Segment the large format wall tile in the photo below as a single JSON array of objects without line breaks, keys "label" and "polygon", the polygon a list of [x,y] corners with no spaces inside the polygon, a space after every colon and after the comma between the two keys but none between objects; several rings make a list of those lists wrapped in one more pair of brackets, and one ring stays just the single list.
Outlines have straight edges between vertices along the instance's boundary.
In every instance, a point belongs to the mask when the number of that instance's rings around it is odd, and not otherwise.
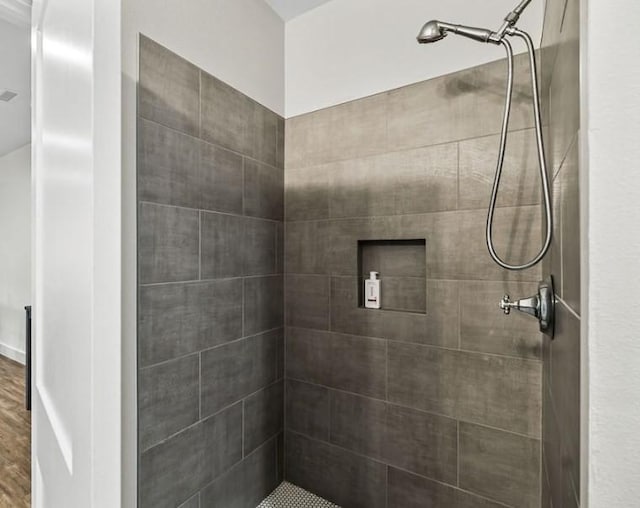
[{"label": "large format wall tile", "polygon": [[[528,129],[509,133],[507,148],[497,201],[497,206],[520,206],[540,203],[542,183],[539,174],[539,167],[535,129]],[[496,135],[459,142],[460,156],[459,205],[461,209],[486,208],[489,204],[496,168],[500,136]]]},{"label": "large format wall tile", "polygon": [[[466,280],[513,280],[536,281],[540,280],[541,269],[539,265],[524,271],[508,272],[496,265],[487,253],[485,236],[486,210],[473,210],[450,213],[433,214],[428,217],[430,221],[427,248],[427,267],[430,278],[436,278]],[[494,244],[498,253],[505,261],[515,264],[529,260],[538,253],[542,243],[541,235],[540,208],[535,206],[526,207],[497,208],[494,220]]]},{"label": "large format wall tile", "polygon": [[250,119],[252,115],[252,105],[250,99],[225,83],[206,73],[202,72],[201,77],[202,94],[201,99],[202,129],[202,137],[207,141],[243,154],[250,154]]},{"label": "large format wall tile", "polygon": [[277,328],[282,326],[283,322],[283,280],[282,276],[268,276],[264,277],[252,277],[244,280],[244,300],[245,304],[244,321],[244,331],[245,335],[250,335]]},{"label": "large format wall tile", "polygon": [[544,362],[545,381],[543,417],[544,469],[548,483],[546,498],[552,500],[553,506],[579,507],[580,503],[580,382],[581,337],[580,308],[581,282],[580,263],[581,259],[580,202],[579,176],[580,128],[580,4],[579,0],[549,0],[544,23],[543,52],[543,105],[547,113],[549,166],[554,177],[554,239],[546,268],[555,278],[556,292],[562,299],[556,307],[556,334],[553,343],[546,339]]},{"label": "large format wall tile", "polygon": [[580,424],[580,395],[581,389],[580,378],[580,355],[581,341],[580,320],[567,309],[564,303],[559,303],[556,307],[556,314],[557,318],[555,339],[551,345],[551,360],[550,375],[552,382],[550,388],[553,405],[561,434],[561,451],[563,468],[567,468],[577,492],[580,488],[580,437],[581,433]]},{"label": "large format wall tile", "polygon": [[202,277],[206,279],[243,276],[244,272],[244,252],[242,248],[243,244],[245,220],[243,217],[224,214],[202,212],[201,217],[201,263]]},{"label": "large format wall tile", "polygon": [[329,187],[330,211],[332,217],[352,217],[393,215],[457,209],[457,144],[448,144],[414,150],[388,153],[368,158],[345,161],[331,167]]},{"label": "large format wall tile", "polygon": [[580,126],[580,95],[579,91],[580,81],[580,0],[569,0],[566,4],[566,8],[557,47],[557,54],[552,72],[549,93],[549,104],[550,114],[549,125],[550,143],[552,158],[550,162],[553,169],[557,171],[566,155]]},{"label": "large format wall tile", "polygon": [[198,493],[192,497],[188,500],[181,504],[178,508],[200,508],[200,493]]},{"label": "large format wall tile", "polygon": [[140,506],[158,508],[164,507],[172,508],[191,497],[194,493],[219,476],[242,458],[242,408],[240,403],[220,413],[204,420],[143,453],[140,459],[139,487],[140,491]]},{"label": "large format wall tile", "polygon": [[140,287],[139,304],[138,352],[140,366],[142,367],[213,347],[242,336],[242,279],[177,284],[167,284]]},{"label": "large format wall tile", "polygon": [[202,94],[201,101],[201,123],[202,137],[207,141],[238,152],[265,163],[276,166],[278,162],[276,158],[278,139],[278,116],[228,85],[203,71],[201,77]]},{"label": "large format wall tile", "polygon": [[199,208],[200,202],[200,179],[199,156],[202,143],[196,138],[147,120],[139,119],[138,124],[138,194],[139,200],[195,208]]},{"label": "large format wall tile", "polygon": [[[494,90],[502,90],[507,70],[505,61],[501,60],[445,76],[397,89],[389,93],[388,118],[388,150],[395,150],[430,145],[500,133],[504,104],[504,95]],[[525,55],[519,55],[515,60],[514,100],[510,128],[517,129],[533,126],[528,65]]]},{"label": "large format wall tile", "polygon": [[318,384],[384,399],[386,388],[385,370],[386,358],[386,343],[382,340],[294,328],[288,328],[286,341],[287,378]]},{"label": "large format wall tile", "polygon": [[233,152],[211,144],[200,142],[200,171],[198,185],[200,196],[199,207],[206,210],[241,214],[243,210],[243,160],[241,156]]},{"label": "large format wall tile", "polygon": [[149,203],[141,203],[139,207],[138,229],[139,233],[138,258],[139,280],[141,284],[192,280],[197,280],[199,276],[199,221],[198,212],[194,210],[157,205]]},{"label": "large format wall tile", "polygon": [[388,375],[389,379],[388,396],[390,401],[465,420],[488,425],[536,437],[540,437],[541,379],[540,364],[535,361],[441,349],[427,346],[389,342]]},{"label": "large format wall tile", "polygon": [[460,488],[492,498],[509,505],[527,508],[538,508],[540,504],[540,444],[538,440],[466,423],[460,423],[459,452],[460,467],[459,472]]},{"label": "large format wall tile", "polygon": [[202,380],[201,395],[203,415],[210,415],[235,402],[271,384],[279,377],[277,372],[279,341],[282,335],[282,330],[276,330],[256,336],[237,341],[203,352],[201,368]]},{"label": "large format wall tile", "polygon": [[307,274],[324,274],[329,273],[330,223],[326,221],[305,221],[301,222],[288,222],[286,229],[286,243],[285,247],[286,269],[288,273]]},{"label": "large format wall tile", "polygon": [[283,221],[284,213],[284,171],[280,168],[274,167],[248,159],[245,160],[244,177],[244,211],[246,215]]},{"label": "large format wall tile", "polygon": [[363,157],[384,153],[387,145],[387,130],[386,126],[388,95],[384,93],[323,110],[314,113],[293,118],[287,121],[286,142],[286,169],[311,166],[333,161]]},{"label": "large format wall tile", "polygon": [[201,496],[201,506],[212,508],[255,508],[279,483],[274,466],[277,459],[276,439],[272,439],[260,447],[222,476],[203,489]]},{"label": "large format wall tile", "polygon": [[515,356],[536,359],[540,359],[542,338],[535,324],[529,316],[515,312],[507,316],[502,311],[497,304],[505,294],[509,294],[513,300],[537,294],[537,284],[531,283],[501,282],[482,282],[470,281],[460,283],[460,344],[462,349]]},{"label": "large format wall tile", "polygon": [[314,438],[329,441],[329,390],[324,387],[289,379],[286,383],[286,429]]},{"label": "large format wall tile", "polygon": [[199,69],[193,65],[145,36],[140,36],[139,101],[139,115],[145,118],[192,135],[199,135],[200,110],[200,84]]},{"label": "large format wall tile", "polygon": [[198,355],[191,355],[141,370],[139,384],[140,397],[139,408],[140,448],[145,450],[164,439],[196,422],[199,417],[199,371],[200,367]]},{"label": "large format wall tile", "polygon": [[[244,264],[243,271],[244,275],[263,275],[276,273],[277,255],[277,223],[272,221],[258,219],[244,218],[244,235],[240,247],[243,251],[239,256],[244,258]],[[240,246],[236,245],[236,249]]]},{"label": "large format wall tile", "polygon": [[329,217],[329,176],[333,170],[333,166],[340,163],[330,163],[325,165],[285,171],[285,208],[287,221],[318,219],[324,219]]},{"label": "large format wall tile", "polygon": [[388,468],[388,508],[504,508],[503,504],[497,503],[447,485],[391,467]]},{"label": "large format wall tile", "polygon": [[562,250],[561,254],[562,260],[561,274],[562,278],[562,298],[574,312],[580,313],[581,285],[581,254],[580,215],[579,177],[578,173],[579,159],[578,141],[576,139],[565,160],[558,176],[562,187],[562,210],[561,214],[562,244]]},{"label": "large format wall tile", "polygon": [[314,492],[328,500],[340,505],[356,508],[384,508],[386,504],[386,466],[380,463],[323,442],[314,440],[292,432],[286,432],[286,476],[289,481],[301,487]]},{"label": "large format wall tile", "polygon": [[286,275],[285,280],[286,322],[287,326],[325,330],[329,330],[330,316],[330,278],[322,275]]},{"label": "large format wall tile", "polygon": [[259,446],[269,439],[276,436],[282,429],[284,424],[284,388],[282,380],[274,384],[249,396],[244,403],[244,451],[245,455],[249,454]]},{"label": "large format wall tile", "polygon": [[365,398],[341,392],[331,391],[331,406],[330,441],[342,447],[418,474],[449,483],[455,483],[457,479],[457,422],[453,419],[443,417],[412,409],[393,405],[377,400]]},{"label": "large format wall tile", "polygon": [[284,478],[284,386],[283,276],[284,268],[284,119],[147,38],[141,36],[138,117],[138,337],[139,465],[138,497],[140,506],[193,508],[210,506],[254,508]]}]

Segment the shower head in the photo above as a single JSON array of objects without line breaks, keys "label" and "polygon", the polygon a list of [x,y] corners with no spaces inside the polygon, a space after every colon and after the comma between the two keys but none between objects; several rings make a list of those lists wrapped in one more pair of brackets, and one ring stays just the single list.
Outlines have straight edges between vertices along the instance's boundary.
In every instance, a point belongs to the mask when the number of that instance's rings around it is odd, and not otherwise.
[{"label": "shower head", "polygon": [[447,31],[442,27],[439,21],[435,20],[431,20],[424,24],[417,37],[418,42],[422,44],[437,42],[447,36]]},{"label": "shower head", "polygon": [[467,37],[480,42],[498,42],[492,38],[493,33],[491,30],[452,24],[435,20],[431,20],[424,25],[417,37],[418,42],[422,44],[431,43],[441,40],[450,32]]}]

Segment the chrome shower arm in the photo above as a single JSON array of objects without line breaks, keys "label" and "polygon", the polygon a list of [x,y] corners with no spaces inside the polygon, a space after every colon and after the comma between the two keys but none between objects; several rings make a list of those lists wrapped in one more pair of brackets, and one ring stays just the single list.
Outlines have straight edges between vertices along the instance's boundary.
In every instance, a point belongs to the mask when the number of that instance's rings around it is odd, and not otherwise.
[{"label": "chrome shower arm", "polygon": [[514,9],[513,13],[517,14],[519,16],[527,7],[531,2],[531,0],[522,0],[518,6]]}]

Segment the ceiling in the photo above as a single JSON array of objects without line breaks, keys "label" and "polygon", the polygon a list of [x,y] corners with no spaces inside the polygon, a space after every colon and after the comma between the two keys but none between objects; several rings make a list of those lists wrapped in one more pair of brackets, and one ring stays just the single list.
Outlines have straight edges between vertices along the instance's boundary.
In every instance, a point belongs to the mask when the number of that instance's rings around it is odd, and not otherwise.
[{"label": "ceiling", "polygon": [[265,0],[278,15],[286,22],[307,12],[331,0]]},{"label": "ceiling", "polygon": [[31,71],[30,34],[30,27],[26,24],[15,21],[11,22],[5,20],[0,17],[0,90],[7,89],[19,94],[9,102],[0,101],[0,157],[28,143],[31,136],[31,117],[30,102],[31,88],[30,75]]}]

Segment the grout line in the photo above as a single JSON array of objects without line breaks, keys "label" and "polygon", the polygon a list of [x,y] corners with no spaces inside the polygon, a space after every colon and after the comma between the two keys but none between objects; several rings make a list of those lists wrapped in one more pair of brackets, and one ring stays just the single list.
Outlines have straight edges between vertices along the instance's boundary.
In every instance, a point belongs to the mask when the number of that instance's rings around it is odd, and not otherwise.
[{"label": "grout line", "polygon": [[238,213],[215,210],[203,209],[179,205],[142,200],[137,202],[140,205],[150,205],[158,207],[172,208],[176,209],[202,213],[203,214],[207,214],[228,216],[266,222],[277,223],[283,222],[279,220],[265,217],[246,215]]},{"label": "grout line", "polygon": [[[541,437],[538,437],[502,428],[455,416],[448,415],[431,410],[427,410],[406,405],[392,401],[388,401],[374,397],[322,384],[311,382],[307,380],[296,378],[288,378],[288,381],[292,381],[322,388],[332,391],[372,401],[386,403],[387,405],[403,409],[408,409],[423,414],[472,425],[508,434],[535,441],[541,441]],[[287,429],[304,435],[303,432]]]},{"label": "grout line", "polygon": [[581,320],[581,318],[579,314],[569,306],[567,302],[561,298],[557,296],[556,297],[557,302],[561,303],[576,319]]},{"label": "grout line", "polygon": [[269,163],[269,162],[260,160],[242,152],[236,150],[202,138],[189,133],[184,132],[180,130],[140,115],[137,118],[149,123],[156,125],[183,136],[191,138],[201,143],[204,143],[219,149],[247,159],[261,165],[280,171],[284,171],[283,169]]},{"label": "grout line", "polygon": [[[440,147],[500,136],[500,132],[494,132],[486,134],[449,140],[431,144],[421,144],[409,147],[402,147],[379,152],[372,154],[363,154],[359,156],[333,159],[329,158],[325,160],[315,161],[306,165],[297,165],[293,167],[285,168],[285,172],[291,172],[315,168],[332,164],[343,163],[359,160],[367,160],[395,154],[412,152],[427,149]],[[513,129],[509,129],[509,135],[528,131],[535,132],[535,125]]]},{"label": "grout line", "polygon": [[457,432],[456,438],[457,442],[456,447],[456,485],[459,486],[460,484],[460,421],[456,419],[456,434]]},{"label": "grout line", "polygon": [[333,320],[333,310],[332,312],[333,298],[332,296],[333,292],[333,284],[331,276],[329,276],[326,281],[328,286],[328,310],[327,308],[328,316],[328,330],[332,332],[334,327]]},{"label": "grout line", "polygon": [[389,340],[386,340],[385,343],[385,401],[389,401]]},{"label": "grout line", "polygon": [[144,370],[156,367],[197,354],[210,352],[231,345],[236,344],[240,342],[258,338],[262,336],[265,336],[281,330],[284,332],[284,327],[277,327],[254,334],[246,336],[240,336],[204,349],[200,349],[177,356],[151,364],[138,367],[140,372]]},{"label": "grout line", "polygon": [[457,162],[456,166],[457,170],[456,177],[456,210],[459,210],[461,201],[460,196],[460,144],[458,141],[456,144],[457,152],[456,150],[457,158]]},{"label": "grout line", "polygon": [[[244,461],[246,459],[259,452],[263,448],[269,445],[272,440],[276,439],[277,441],[277,436],[271,436],[249,453],[244,458],[237,461],[230,466],[223,472],[218,476],[208,483],[203,486],[200,491],[202,491],[217,481],[230,471],[240,466]],[[277,449],[277,442],[276,447]]]},{"label": "grout line", "polygon": [[244,460],[245,457],[245,421],[246,417],[245,402],[247,397],[245,397],[242,401],[242,409],[241,432],[241,455]]},{"label": "grout line", "polygon": [[242,293],[241,316],[241,333],[244,338],[246,332],[245,327],[245,318],[246,296],[246,278],[242,278]]},{"label": "grout line", "polygon": [[284,274],[276,273],[269,273],[265,274],[249,275],[215,278],[199,279],[195,279],[176,281],[167,281],[148,283],[139,284],[139,288],[144,288],[161,286],[168,285],[166,286],[183,284],[185,285],[203,283],[208,283],[232,281],[236,281],[248,279],[256,279],[276,277],[280,277]]},{"label": "grout line", "polygon": [[385,507],[388,508],[389,504],[389,472],[390,466],[386,464],[385,471]]},{"label": "grout line", "polygon": [[460,284],[456,283],[457,303],[457,320],[458,328],[457,332],[458,338],[458,350],[462,350],[462,341],[461,343],[462,333],[461,329],[462,327],[462,317],[461,313],[462,307],[462,302],[461,304],[462,296],[460,290]]},{"label": "grout line", "polygon": [[551,176],[551,183],[553,183],[556,179],[565,166],[570,154],[575,145],[580,142],[580,130],[578,129],[572,136],[567,146],[561,156],[557,169],[551,168],[552,175]]},{"label": "grout line", "polygon": [[242,156],[242,170],[241,168],[242,174],[242,216],[246,218],[246,160],[245,156]]},{"label": "grout line", "polygon": [[181,434],[211,419],[219,416],[223,413],[231,409],[235,406],[241,403],[241,401],[237,401],[222,408],[216,412],[201,419],[183,428],[179,429],[179,430],[146,448],[139,450],[139,457],[151,450],[157,447],[162,445]]},{"label": "grout line", "polygon": [[299,327],[293,326],[286,326],[290,329],[308,331],[336,335],[376,341],[387,341],[391,343],[409,346],[421,347],[459,353],[488,356],[494,358],[515,360],[530,363],[538,365],[542,362],[542,358],[533,358],[509,355],[498,353],[465,349],[461,349],[434,344],[404,341],[386,337],[376,337],[366,336],[340,331]]},{"label": "grout line", "polygon": [[[389,213],[374,215],[358,215],[350,216],[320,217],[304,219],[297,219],[287,220],[288,223],[330,222],[341,222],[359,220],[375,220],[393,218],[429,216],[449,214],[459,214],[471,212],[482,212],[482,216],[486,215],[486,208],[471,208],[450,208],[415,212],[399,213]],[[531,209],[538,210],[541,205],[541,201],[534,203],[527,203],[503,206],[498,206],[495,208],[506,211],[513,210]],[[224,213],[215,211],[209,213]],[[174,205],[164,205],[168,207]],[[272,219],[262,219],[265,220],[274,220]]]},{"label": "grout line", "polygon": [[199,87],[198,94],[199,121],[198,130],[198,138],[202,140],[202,82],[202,69],[199,69],[198,76],[198,82],[199,80],[198,87]]},{"label": "grout line", "polygon": [[332,431],[332,412],[331,410],[332,406],[333,394],[333,390],[327,388],[328,414],[327,438],[327,442],[331,443],[332,434],[331,429]]},{"label": "grout line", "polygon": [[[256,395],[260,392],[264,391],[283,381],[283,379],[278,379],[248,394],[241,396],[243,397],[209,415],[205,416],[199,420],[177,431],[165,438],[141,451],[142,454],[172,439],[182,433],[208,420],[216,417],[236,406],[242,403],[243,421],[243,444],[244,442],[244,404],[245,400]],[[270,436],[267,441],[273,438],[275,436]],[[243,447],[243,456],[244,454],[244,445]],[[264,444],[263,442],[258,448]],[[253,451],[247,455],[251,455]]]}]

